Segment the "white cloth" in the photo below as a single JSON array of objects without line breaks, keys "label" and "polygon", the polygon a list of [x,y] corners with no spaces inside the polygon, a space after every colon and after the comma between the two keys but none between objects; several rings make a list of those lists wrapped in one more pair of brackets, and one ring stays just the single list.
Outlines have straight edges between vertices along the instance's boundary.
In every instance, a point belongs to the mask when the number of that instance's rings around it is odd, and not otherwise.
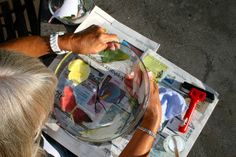
[{"label": "white cloth", "polygon": [[171,89],[163,87],[160,87],[159,90],[159,96],[162,108],[162,123],[167,120],[169,120],[176,116],[178,116],[182,114],[182,113],[186,111],[187,107],[185,100],[182,95],[175,91]]}]

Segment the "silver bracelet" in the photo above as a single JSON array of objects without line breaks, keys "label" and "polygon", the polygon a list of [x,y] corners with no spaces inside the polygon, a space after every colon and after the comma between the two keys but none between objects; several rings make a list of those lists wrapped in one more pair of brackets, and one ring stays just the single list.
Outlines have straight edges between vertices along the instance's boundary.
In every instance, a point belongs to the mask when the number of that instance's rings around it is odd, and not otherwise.
[{"label": "silver bracelet", "polygon": [[63,32],[54,32],[56,33],[52,33],[50,36],[50,46],[53,52],[59,55],[67,53],[67,51],[62,50],[59,48],[58,41],[58,36],[62,35],[65,33]]},{"label": "silver bracelet", "polygon": [[150,130],[149,129],[138,126],[138,129],[146,133],[154,138],[156,138],[156,134]]}]

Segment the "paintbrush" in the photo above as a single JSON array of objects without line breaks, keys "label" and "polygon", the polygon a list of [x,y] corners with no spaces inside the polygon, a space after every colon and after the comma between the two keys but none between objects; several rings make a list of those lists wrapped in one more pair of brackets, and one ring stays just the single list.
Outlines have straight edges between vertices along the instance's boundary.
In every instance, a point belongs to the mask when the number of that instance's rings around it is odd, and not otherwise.
[{"label": "paintbrush", "polygon": [[176,139],[175,138],[174,136],[173,139],[174,145],[175,157],[179,157],[179,153]]}]

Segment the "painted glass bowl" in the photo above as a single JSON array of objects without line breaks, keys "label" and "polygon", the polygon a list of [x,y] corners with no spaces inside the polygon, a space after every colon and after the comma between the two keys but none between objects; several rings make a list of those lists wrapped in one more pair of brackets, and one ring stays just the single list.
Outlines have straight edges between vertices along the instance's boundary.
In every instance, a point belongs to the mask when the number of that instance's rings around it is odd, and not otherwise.
[{"label": "painted glass bowl", "polygon": [[59,81],[57,88],[55,100],[54,115],[59,125],[71,135],[84,141],[95,142],[102,142],[109,141],[120,136],[128,133],[133,130],[142,117],[148,105],[149,91],[149,79],[143,63],[139,58],[138,54],[123,44],[121,44],[120,49],[114,51],[106,50],[95,55],[81,55],[70,53],[65,56],[58,65],[55,72]]}]

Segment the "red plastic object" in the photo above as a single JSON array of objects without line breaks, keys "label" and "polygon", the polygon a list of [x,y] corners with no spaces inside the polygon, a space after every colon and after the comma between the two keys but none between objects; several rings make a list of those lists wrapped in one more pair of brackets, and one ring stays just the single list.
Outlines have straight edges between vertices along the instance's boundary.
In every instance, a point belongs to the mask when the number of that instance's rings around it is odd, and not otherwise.
[{"label": "red plastic object", "polygon": [[188,110],[187,110],[183,119],[183,123],[182,124],[179,128],[179,131],[183,133],[185,133],[187,131],[193,112],[195,109],[198,103],[204,101],[206,98],[206,93],[199,90],[195,88],[192,88],[190,91],[189,95],[191,99],[191,102],[190,102]]}]

